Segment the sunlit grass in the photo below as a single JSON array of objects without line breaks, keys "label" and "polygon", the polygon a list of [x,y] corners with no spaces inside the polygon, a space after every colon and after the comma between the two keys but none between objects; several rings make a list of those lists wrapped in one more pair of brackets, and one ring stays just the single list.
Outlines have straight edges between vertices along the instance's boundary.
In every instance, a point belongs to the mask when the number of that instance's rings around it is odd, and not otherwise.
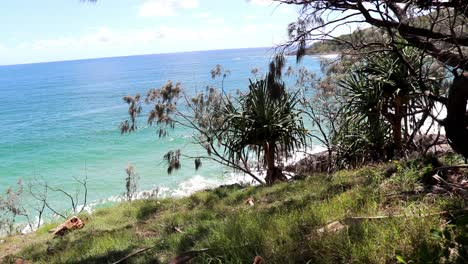
[{"label": "sunlit grass", "polygon": [[[216,189],[198,192],[189,197],[179,199],[145,200],[125,202],[110,208],[99,209],[91,215],[82,215],[87,225],[81,230],[75,231],[62,238],[54,238],[46,232],[54,225],[47,225],[30,237],[30,242],[19,246],[23,249],[5,261],[14,261],[16,257],[32,260],[36,263],[104,263],[116,261],[139,249],[155,246],[154,248],[129,259],[128,263],[167,263],[172,258],[187,251],[209,249],[194,259],[193,263],[250,263],[257,254],[270,263],[397,263],[397,255],[407,261],[411,260],[416,263],[437,263],[436,241],[430,235],[431,229],[438,229],[447,221],[439,216],[420,216],[432,212],[466,207],[466,201],[460,198],[428,195],[420,192],[422,175],[425,171],[422,165],[393,163],[366,167],[358,170],[338,172],[332,175],[312,175],[303,180],[266,187],[244,187],[237,185],[220,187]],[[345,227],[337,231],[319,231],[319,229],[334,221],[340,221]],[[381,219],[351,219],[358,216],[368,217],[378,215],[400,215]],[[390,175],[385,174],[390,166],[396,166],[395,172]],[[252,207],[244,202],[251,197],[255,203]]]}]

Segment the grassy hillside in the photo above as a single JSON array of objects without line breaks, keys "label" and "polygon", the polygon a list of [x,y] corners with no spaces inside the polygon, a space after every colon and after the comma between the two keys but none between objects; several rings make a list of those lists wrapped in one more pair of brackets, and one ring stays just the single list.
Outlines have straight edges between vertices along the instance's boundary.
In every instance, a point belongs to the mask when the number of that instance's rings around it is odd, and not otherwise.
[{"label": "grassy hillside", "polygon": [[306,55],[329,54],[336,54],[351,50],[353,48],[347,43],[352,43],[356,45],[372,41],[379,42],[384,42],[384,31],[373,28],[362,29],[356,30],[350,34],[346,34],[338,36],[339,42],[335,40],[326,40],[318,41],[314,43],[305,49]]},{"label": "grassy hillside", "polygon": [[[385,29],[378,29],[374,27],[370,27],[362,29],[358,29],[349,34],[344,34],[337,37],[340,41],[332,40],[334,39],[318,41],[306,48],[305,53],[307,55],[341,53],[344,51],[352,51],[353,49],[349,43],[351,43],[357,47],[361,44],[375,42],[380,43],[384,43],[388,42],[387,33]],[[452,25],[453,21],[449,20],[441,20],[431,29],[431,21],[434,20],[437,15],[434,13],[415,17],[410,20],[410,24],[415,27],[430,29],[435,32],[446,33],[453,27],[454,32],[463,36],[468,36],[468,30],[465,25],[468,21],[461,16],[457,17],[460,18]],[[451,45],[442,41],[433,41],[440,48],[450,49]],[[441,13],[446,16],[445,12]],[[463,46],[462,49],[466,49]]]},{"label": "grassy hillside", "polygon": [[[193,263],[251,263],[256,255],[260,255],[269,263],[395,263],[404,261],[414,263],[440,263],[447,244],[456,249],[450,255],[464,253],[460,243],[467,238],[460,235],[466,227],[467,217],[462,214],[441,214],[437,212],[467,207],[463,198],[451,195],[428,193],[421,182],[423,175],[431,170],[431,166],[421,162],[393,163],[364,167],[358,170],[337,172],[332,175],[310,175],[304,179],[272,186],[244,187],[238,185],[226,186],[199,192],[183,199],[143,200],[120,204],[113,207],[99,210],[93,214],[80,216],[86,221],[86,227],[55,239],[47,231],[56,225],[43,226],[36,234],[8,238],[5,243],[0,244],[0,252],[8,256],[3,259],[6,264],[20,258],[40,263],[112,263],[138,250],[153,247],[128,259],[126,263],[168,263],[172,258],[185,252],[204,249],[193,258]],[[353,218],[351,217],[391,216],[380,218]],[[253,198],[253,205],[244,202],[249,198]]]},{"label": "grassy hillside", "polygon": [[[377,42],[384,43],[388,42],[387,33],[386,29],[378,29],[374,27],[369,27],[362,29],[358,29],[349,34],[344,34],[337,37],[341,42],[332,39],[315,42],[306,48],[306,55],[340,53],[344,51],[352,50],[352,47],[347,43],[351,43],[359,48],[359,44]],[[440,15],[437,15],[436,13],[417,16],[410,19],[410,25],[419,28],[431,29],[435,32],[444,33],[450,32],[452,26],[454,31],[457,35],[467,36],[468,32],[466,31],[465,26],[468,22],[467,18],[463,16],[457,16],[457,20],[455,21],[443,19],[439,19],[433,29],[432,26],[431,21],[436,19],[437,16],[443,17],[447,16],[446,11],[442,11]],[[437,45],[440,48],[444,48],[448,49],[452,46],[450,44],[433,40],[433,43]]]}]

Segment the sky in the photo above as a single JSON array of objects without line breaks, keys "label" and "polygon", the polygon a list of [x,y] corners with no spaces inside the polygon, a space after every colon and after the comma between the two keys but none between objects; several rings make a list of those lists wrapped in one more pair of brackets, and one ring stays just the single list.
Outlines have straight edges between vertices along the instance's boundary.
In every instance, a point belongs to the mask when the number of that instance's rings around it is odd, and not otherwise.
[{"label": "sky", "polygon": [[17,0],[3,2],[0,7],[0,65],[94,58],[189,51],[255,47],[271,47],[281,43],[287,39],[287,25],[297,19],[297,7],[273,3],[269,0],[98,0],[96,4],[87,3],[77,0]]}]

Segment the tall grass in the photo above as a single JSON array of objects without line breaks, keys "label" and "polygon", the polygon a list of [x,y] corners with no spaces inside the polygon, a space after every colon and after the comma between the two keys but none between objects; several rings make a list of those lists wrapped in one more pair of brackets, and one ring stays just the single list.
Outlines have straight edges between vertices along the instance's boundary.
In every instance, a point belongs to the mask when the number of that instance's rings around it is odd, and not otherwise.
[{"label": "tall grass", "polygon": [[[331,175],[312,175],[302,180],[270,186],[246,187],[238,185],[225,186],[212,190],[198,192],[189,197],[178,199],[148,200],[125,202],[110,208],[101,209],[90,215],[82,215],[86,222],[85,229],[72,232],[61,238],[53,238],[46,232],[51,226],[44,227],[36,233],[28,236],[27,243],[17,238],[11,238],[5,243],[0,245],[0,250],[16,244],[20,249],[3,260],[8,263],[19,257],[39,263],[106,263],[115,261],[139,249],[155,246],[154,248],[129,259],[127,263],[168,263],[171,258],[188,251],[208,249],[193,259],[193,263],[251,263],[256,255],[260,255],[269,263],[395,263],[402,261],[417,263],[440,263],[440,241],[433,236],[433,230],[443,228],[449,220],[438,215],[424,216],[430,212],[466,207],[466,201],[456,197],[431,195],[421,191],[421,180],[425,165],[394,163],[374,166],[352,171],[341,171]],[[337,231],[319,230],[333,221],[339,221],[344,227]],[[400,215],[381,219],[350,219],[351,216]],[[252,207],[244,202],[251,197],[255,203]],[[390,167],[396,167],[393,174],[384,173]]]}]

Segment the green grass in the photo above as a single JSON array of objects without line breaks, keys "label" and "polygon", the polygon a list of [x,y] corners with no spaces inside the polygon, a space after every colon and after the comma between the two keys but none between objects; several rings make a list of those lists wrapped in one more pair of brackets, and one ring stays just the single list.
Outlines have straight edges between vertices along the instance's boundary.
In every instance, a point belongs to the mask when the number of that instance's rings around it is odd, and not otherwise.
[{"label": "green grass", "polygon": [[[438,215],[419,217],[429,213],[466,207],[466,200],[453,196],[433,195],[422,192],[420,180],[429,167],[418,163],[406,163],[394,162],[350,171],[342,171],[329,175],[312,175],[302,180],[270,186],[246,187],[235,185],[198,192],[189,197],[178,199],[146,200],[122,203],[113,207],[97,210],[91,215],[82,215],[87,224],[83,229],[72,232],[61,238],[54,238],[46,232],[52,225],[45,226],[37,232],[28,236],[27,242],[16,237],[9,238],[0,248],[15,245],[19,247],[16,253],[4,259],[5,263],[12,262],[19,257],[39,263],[112,263],[139,249],[156,246],[152,249],[128,259],[127,263],[167,263],[174,257],[190,250],[209,249],[193,259],[193,263],[251,263],[255,255],[260,255],[269,263],[398,263],[398,258],[409,263],[440,263],[445,243],[451,245],[448,240],[434,235],[435,230],[445,230],[449,220],[453,238],[461,231],[453,223],[467,218],[463,216],[445,219]],[[347,225],[343,230],[321,232],[317,230],[334,221],[340,221]],[[349,217],[360,216],[393,215],[403,214],[408,216],[365,220],[350,220]],[[254,200],[255,206],[245,205],[245,200],[251,196]],[[390,167],[394,168],[394,174],[385,173]]]}]

